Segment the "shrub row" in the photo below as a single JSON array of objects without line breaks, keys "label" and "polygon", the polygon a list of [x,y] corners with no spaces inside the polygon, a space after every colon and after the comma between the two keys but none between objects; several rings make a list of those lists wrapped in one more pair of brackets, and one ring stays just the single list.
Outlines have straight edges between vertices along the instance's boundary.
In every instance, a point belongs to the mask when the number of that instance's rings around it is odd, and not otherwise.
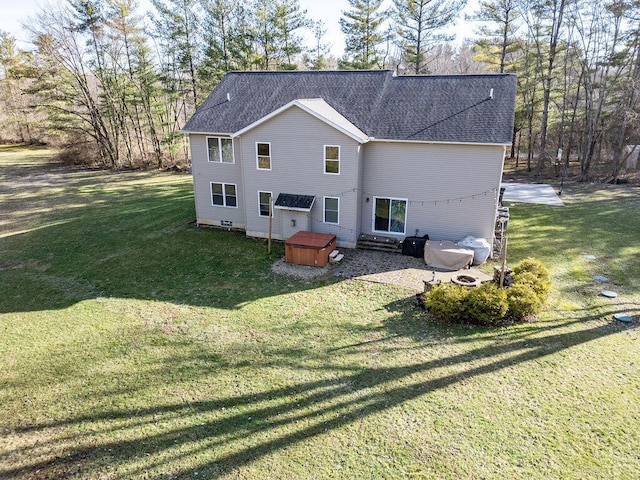
[{"label": "shrub row", "polygon": [[549,273],[545,266],[538,260],[527,258],[513,267],[514,282],[510,288],[500,288],[496,283],[490,282],[473,289],[453,284],[446,284],[440,285],[425,293],[423,299],[425,307],[435,316],[445,321],[456,323],[468,323],[480,325],[498,325],[508,321],[518,322],[526,320],[540,312],[547,298],[551,283]]}]

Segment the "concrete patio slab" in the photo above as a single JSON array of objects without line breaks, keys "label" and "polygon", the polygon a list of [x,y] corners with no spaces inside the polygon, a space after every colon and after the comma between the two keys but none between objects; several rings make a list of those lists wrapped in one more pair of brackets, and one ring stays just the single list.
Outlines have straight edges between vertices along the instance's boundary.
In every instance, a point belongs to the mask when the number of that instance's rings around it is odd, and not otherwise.
[{"label": "concrete patio slab", "polygon": [[505,188],[503,199],[503,204],[507,202],[528,203],[555,206],[565,206],[553,187],[547,184],[534,184],[512,183],[502,183],[501,186]]}]

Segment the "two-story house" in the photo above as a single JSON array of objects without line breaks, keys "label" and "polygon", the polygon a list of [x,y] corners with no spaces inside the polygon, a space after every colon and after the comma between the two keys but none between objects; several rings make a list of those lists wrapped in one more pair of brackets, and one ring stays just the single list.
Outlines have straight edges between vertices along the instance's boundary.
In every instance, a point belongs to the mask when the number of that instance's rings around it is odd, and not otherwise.
[{"label": "two-story house", "polygon": [[468,235],[492,239],[505,150],[512,143],[516,82],[514,75],[395,76],[389,71],[321,71],[317,72],[235,72],[227,74],[182,130],[189,135],[194,183],[197,223],[245,230],[248,236],[264,237],[268,236],[270,210],[272,238],[285,239],[301,230],[335,234],[341,247],[354,247],[359,233],[383,235],[401,239],[408,236],[428,234],[432,239],[458,240]]}]

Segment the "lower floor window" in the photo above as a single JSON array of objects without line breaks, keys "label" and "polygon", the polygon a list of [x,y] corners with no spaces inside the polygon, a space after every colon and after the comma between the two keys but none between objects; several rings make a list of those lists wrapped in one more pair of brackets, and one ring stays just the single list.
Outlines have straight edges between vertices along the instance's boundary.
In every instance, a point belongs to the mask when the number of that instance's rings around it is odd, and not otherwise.
[{"label": "lower floor window", "polygon": [[211,182],[212,205],[216,206],[237,207],[237,198],[236,185],[234,184],[221,183]]},{"label": "lower floor window", "polygon": [[324,222],[326,223],[339,224],[339,197],[324,197]]},{"label": "lower floor window", "polygon": [[407,200],[391,198],[376,197],[374,200],[374,222],[373,231],[404,234],[405,232],[407,205]]},{"label": "lower floor window", "polygon": [[258,191],[259,199],[259,215],[265,217],[269,217],[270,212],[271,192]]}]

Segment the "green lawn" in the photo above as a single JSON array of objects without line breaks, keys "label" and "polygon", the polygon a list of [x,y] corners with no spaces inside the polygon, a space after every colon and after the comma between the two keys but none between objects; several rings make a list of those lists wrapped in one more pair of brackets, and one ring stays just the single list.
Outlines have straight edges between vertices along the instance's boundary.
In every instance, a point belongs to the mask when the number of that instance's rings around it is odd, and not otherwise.
[{"label": "green lawn", "polygon": [[[640,197],[638,189],[572,185],[562,195],[567,207],[513,205],[508,252],[510,264],[532,255],[549,265],[554,283],[549,305],[538,322],[495,329],[450,327],[431,320],[414,305],[413,293],[402,288],[328,277],[306,282],[272,274],[270,264],[283,253],[279,245],[269,257],[265,243],[232,232],[195,228],[191,177],[167,173],[72,170],[47,163],[52,151],[0,146],[0,478],[213,478],[462,478],[531,479],[640,478]],[[610,301],[598,295],[603,286],[591,280],[594,274],[608,275],[619,298]],[[611,319],[617,311],[636,316],[630,326]]]}]

